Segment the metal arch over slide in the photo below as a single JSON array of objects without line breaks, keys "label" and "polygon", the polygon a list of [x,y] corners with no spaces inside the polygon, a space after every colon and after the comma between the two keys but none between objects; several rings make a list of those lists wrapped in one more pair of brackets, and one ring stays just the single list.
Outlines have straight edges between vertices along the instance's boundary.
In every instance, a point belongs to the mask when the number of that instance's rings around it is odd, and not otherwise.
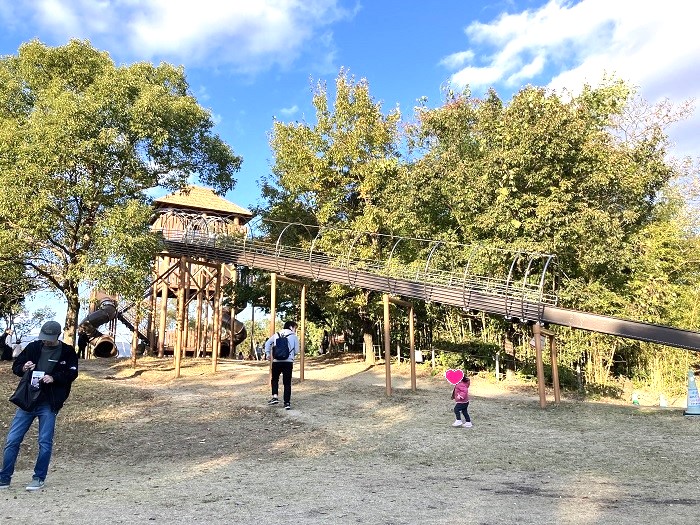
[{"label": "metal arch over slide", "polygon": [[[286,275],[330,282],[498,315],[514,320],[547,323],[692,350],[700,352],[700,333],[666,326],[600,315],[558,307],[551,270],[555,256],[534,252],[512,251],[481,246],[452,244],[450,253],[461,260],[463,267],[450,262],[451,267],[436,265],[433,256],[441,241],[345,231],[295,223],[304,227],[310,236],[308,247],[281,244],[282,234],[276,241],[248,236],[213,235],[197,231],[161,230],[165,247],[174,256],[198,257],[222,263],[241,265]],[[390,255],[385,261],[367,260],[351,256],[363,234],[380,238]],[[397,264],[399,239],[426,244],[427,261],[414,260]],[[347,249],[332,249],[338,244],[337,239],[344,239]],[[323,242],[323,237],[330,234],[336,239],[335,243]],[[280,222],[273,228],[269,226],[260,231],[280,230]]]}]

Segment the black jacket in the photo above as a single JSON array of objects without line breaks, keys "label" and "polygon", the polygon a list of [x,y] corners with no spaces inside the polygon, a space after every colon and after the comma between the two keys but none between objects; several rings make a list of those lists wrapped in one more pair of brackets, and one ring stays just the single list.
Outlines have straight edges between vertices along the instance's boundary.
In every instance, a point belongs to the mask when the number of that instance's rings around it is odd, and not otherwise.
[{"label": "black jacket", "polygon": [[0,336],[0,360],[12,360],[12,349],[7,343],[7,339],[9,334],[5,332]]},{"label": "black jacket", "polygon": [[[61,342],[61,353],[58,362],[54,367],[50,374],[54,381],[48,384],[42,383],[41,385],[42,391],[48,400],[54,412],[59,412],[70,393],[71,385],[78,375],[78,358],[74,348],[65,343]],[[16,357],[13,363],[13,373],[21,377],[24,375],[23,366],[27,361],[31,361],[36,364],[39,360],[43,343],[40,341],[33,341]]]}]

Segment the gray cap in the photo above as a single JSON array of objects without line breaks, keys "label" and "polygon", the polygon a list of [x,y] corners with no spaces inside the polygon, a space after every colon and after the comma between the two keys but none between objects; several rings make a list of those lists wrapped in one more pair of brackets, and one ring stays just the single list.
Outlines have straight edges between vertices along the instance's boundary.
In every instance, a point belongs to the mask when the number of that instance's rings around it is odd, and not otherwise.
[{"label": "gray cap", "polygon": [[37,339],[45,341],[57,341],[62,331],[62,327],[58,322],[54,321],[47,321],[42,327],[40,331],[39,335]]}]

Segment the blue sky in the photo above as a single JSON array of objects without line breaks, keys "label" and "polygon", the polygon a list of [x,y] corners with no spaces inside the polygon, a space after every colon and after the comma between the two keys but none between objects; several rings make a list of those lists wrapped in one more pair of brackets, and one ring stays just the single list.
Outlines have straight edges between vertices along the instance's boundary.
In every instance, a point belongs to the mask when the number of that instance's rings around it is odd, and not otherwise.
[{"label": "blue sky", "polygon": [[[597,84],[604,74],[614,74],[638,87],[645,98],[653,102],[667,98],[676,103],[700,97],[700,38],[696,38],[700,1],[673,0],[662,5],[650,0],[524,0],[493,2],[393,0],[197,0],[0,0],[0,55],[15,54],[20,44],[36,37],[47,45],[63,45],[71,38],[89,39],[95,47],[109,52],[115,62],[164,61],[184,66],[194,96],[215,115],[216,131],[244,159],[236,188],[226,197],[246,208],[258,202],[260,178],[269,172],[271,157],[267,138],[274,119],[315,121],[311,105],[311,83],[321,80],[332,86],[341,66],[357,78],[367,78],[373,96],[387,112],[398,105],[405,120],[410,120],[418,98],[426,96],[430,107],[441,104],[441,87],[449,83],[458,88],[468,84],[477,96],[492,85],[504,99],[528,83],[576,92],[584,82]],[[700,119],[697,110],[689,120],[671,129],[676,155],[699,157],[696,137],[700,136]],[[47,299],[42,297],[27,306],[34,309]],[[66,308],[57,303],[59,322]]]}]

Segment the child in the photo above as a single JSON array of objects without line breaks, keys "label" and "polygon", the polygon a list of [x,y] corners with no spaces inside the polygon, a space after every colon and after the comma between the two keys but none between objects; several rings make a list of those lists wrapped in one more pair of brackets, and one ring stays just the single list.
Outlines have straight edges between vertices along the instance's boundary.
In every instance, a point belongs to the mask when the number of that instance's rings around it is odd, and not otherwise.
[{"label": "child", "polygon": [[[452,398],[455,402],[454,411],[456,419],[452,426],[457,427],[471,428],[472,424],[468,413],[469,397],[470,378],[464,375],[461,381],[454,386],[452,394]],[[461,414],[463,414],[466,422],[462,425]]]}]

